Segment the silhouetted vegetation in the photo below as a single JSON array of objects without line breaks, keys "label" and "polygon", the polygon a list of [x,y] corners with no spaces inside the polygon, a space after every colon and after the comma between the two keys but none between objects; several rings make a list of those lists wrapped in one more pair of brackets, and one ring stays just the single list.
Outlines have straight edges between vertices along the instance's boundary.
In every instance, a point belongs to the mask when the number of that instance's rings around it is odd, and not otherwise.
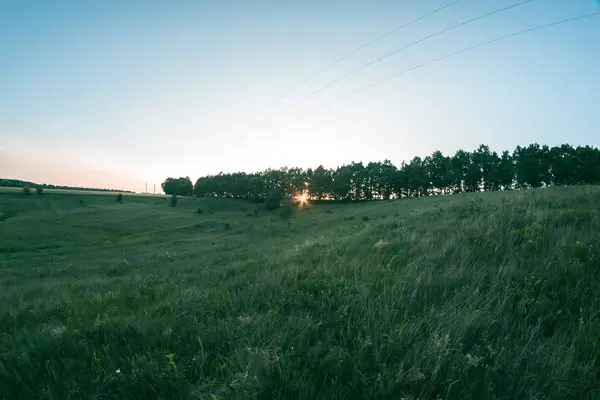
[{"label": "silhouetted vegetation", "polygon": [[282,218],[286,219],[290,218],[295,214],[296,210],[296,208],[293,202],[293,200],[290,196],[286,196],[283,200],[282,215],[281,213]]},{"label": "silhouetted vegetation", "polygon": [[24,186],[22,189],[23,194],[27,196],[29,196],[31,193],[31,188],[28,186]]},{"label": "silhouetted vegetation", "polygon": [[36,194],[41,195],[43,194],[44,189],[42,187],[38,186],[36,188]]},{"label": "silhouetted vegetation", "polygon": [[[225,197],[258,201],[268,200],[270,191],[278,189],[282,196],[295,195],[306,192],[311,200],[361,201],[451,194],[468,192],[493,191],[567,185],[600,184],[600,150],[589,146],[575,148],[567,144],[551,148],[544,145],[532,144],[525,147],[518,146],[512,153],[505,151],[499,154],[482,145],[472,152],[460,150],[448,157],[437,150],[425,158],[415,157],[397,167],[387,160],[365,164],[356,162],[333,169],[327,169],[321,166],[315,169],[290,168],[268,169],[262,172],[250,174],[242,172],[201,177],[196,182],[192,192],[199,197]],[[189,178],[167,178],[162,188],[187,193],[191,191]]]},{"label": "silhouetted vegetation", "polygon": [[119,203],[123,203],[123,196],[120,192],[116,197],[116,201]]},{"label": "silhouetted vegetation", "polygon": [[174,193],[171,197],[170,202],[170,206],[172,207],[176,207],[178,202],[178,196],[175,194]]},{"label": "silhouetted vegetation", "polygon": [[279,208],[281,204],[281,200],[283,199],[283,194],[281,189],[279,188],[273,188],[268,192],[265,204],[265,208],[269,210],[271,210]]},{"label": "silhouetted vegetation", "polygon": [[177,179],[175,178],[167,178],[161,185],[164,193],[168,195],[191,196],[193,195],[193,183],[189,177],[182,177]]}]

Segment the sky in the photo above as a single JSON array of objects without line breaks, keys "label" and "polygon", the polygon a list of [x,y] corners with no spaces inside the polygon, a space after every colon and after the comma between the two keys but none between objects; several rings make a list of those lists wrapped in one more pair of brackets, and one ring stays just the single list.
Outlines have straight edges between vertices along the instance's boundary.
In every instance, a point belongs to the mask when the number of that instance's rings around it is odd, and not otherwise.
[{"label": "sky", "polygon": [[600,11],[598,0],[537,0],[460,27],[407,48],[340,81],[299,103],[298,101],[336,79],[388,53],[454,25],[515,3],[520,0],[464,0],[398,31],[347,58],[293,90],[312,75],[366,43],[453,0],[216,0],[212,1],[96,0],[0,0],[0,177],[63,185],[142,191],[147,181],[150,192],[169,176],[190,176],[193,181],[203,175],[239,171],[251,172],[284,166],[333,167],[347,163],[390,160],[395,164],[439,150],[448,155],[459,149],[472,150],[483,142],[496,152],[531,143],[600,146],[600,15],[497,42],[421,67],[331,105],[335,100],[379,80],[469,46],[554,21]]}]

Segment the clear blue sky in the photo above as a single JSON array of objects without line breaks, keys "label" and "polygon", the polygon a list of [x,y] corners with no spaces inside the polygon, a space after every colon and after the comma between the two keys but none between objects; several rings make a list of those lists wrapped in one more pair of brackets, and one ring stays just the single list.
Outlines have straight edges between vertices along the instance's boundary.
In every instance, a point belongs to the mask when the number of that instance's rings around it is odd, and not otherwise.
[{"label": "clear blue sky", "polygon": [[554,145],[563,143],[600,145],[600,16],[586,19],[503,41],[421,68],[308,116],[306,112],[381,78],[461,48],[516,31],[600,9],[596,0],[539,0],[462,27],[401,52],[342,81],[276,118],[261,120],[330,81],[386,53],[435,32],[519,0],[466,0],[388,37],[321,74],[278,104],[277,100],[310,75],[377,36],[452,1],[448,0],[368,0],[239,1],[0,0],[0,176],[51,183],[142,190],[145,181],[158,184],[167,176],[198,176],[210,173],[259,170],[279,166],[332,167],[348,162],[390,159],[396,163],[440,149],[448,155],[460,148],[471,150],[483,142],[498,151],[533,142]]}]

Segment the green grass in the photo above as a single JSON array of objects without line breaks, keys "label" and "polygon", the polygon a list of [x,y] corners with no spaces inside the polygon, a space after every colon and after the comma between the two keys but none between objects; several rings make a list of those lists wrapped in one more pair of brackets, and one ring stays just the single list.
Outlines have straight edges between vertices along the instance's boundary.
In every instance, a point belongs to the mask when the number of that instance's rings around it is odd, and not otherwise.
[{"label": "green grass", "polygon": [[[349,205],[319,205],[286,221],[277,212],[253,214],[256,205],[230,200],[180,198],[177,208],[169,207],[169,199],[126,195],[122,205],[113,197],[82,194],[0,195],[0,325],[0,399],[168,399],[358,399],[587,399],[600,398],[600,284],[600,187],[573,187],[526,191],[462,195]],[[392,242],[392,247],[377,249],[372,247],[380,239]]]}]

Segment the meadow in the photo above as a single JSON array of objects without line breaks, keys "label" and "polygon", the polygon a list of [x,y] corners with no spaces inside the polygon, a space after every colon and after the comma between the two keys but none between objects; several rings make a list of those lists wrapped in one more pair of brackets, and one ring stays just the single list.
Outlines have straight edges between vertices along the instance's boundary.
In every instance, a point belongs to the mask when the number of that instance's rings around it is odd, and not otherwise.
[{"label": "meadow", "polygon": [[[85,190],[63,189],[48,189],[44,188],[43,192],[47,194],[64,194],[87,195],[110,195],[115,196],[118,194],[115,192],[111,192],[99,190]],[[23,194],[23,187],[4,187],[0,186],[0,194],[7,193],[16,193]],[[125,193],[129,196],[162,196],[149,193]],[[31,193],[35,193],[36,186],[31,186]]]},{"label": "meadow", "polygon": [[[285,219],[280,210],[266,211],[249,202],[229,199],[180,198],[177,207],[170,207],[168,197],[124,195],[123,204],[115,201],[116,194],[53,193],[25,196],[19,192],[0,192],[0,399],[444,399],[600,399],[600,282],[600,186],[580,186],[440,196],[351,204],[316,204]],[[391,247],[375,248],[378,240],[390,241]]]}]

